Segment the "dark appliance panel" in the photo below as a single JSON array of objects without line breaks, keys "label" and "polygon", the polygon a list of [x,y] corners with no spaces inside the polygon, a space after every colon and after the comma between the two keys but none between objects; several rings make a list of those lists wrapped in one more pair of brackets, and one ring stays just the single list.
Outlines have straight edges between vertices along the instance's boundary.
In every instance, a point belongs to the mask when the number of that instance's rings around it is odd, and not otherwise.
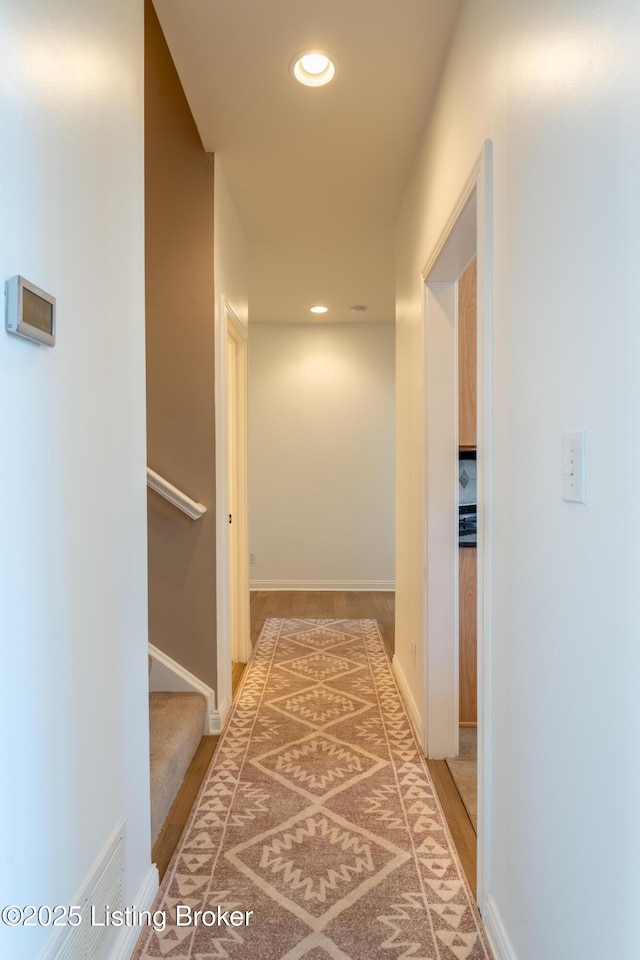
[{"label": "dark appliance panel", "polygon": [[475,450],[459,450],[459,479],[458,492],[459,514],[459,543],[460,547],[477,545],[477,466]]}]

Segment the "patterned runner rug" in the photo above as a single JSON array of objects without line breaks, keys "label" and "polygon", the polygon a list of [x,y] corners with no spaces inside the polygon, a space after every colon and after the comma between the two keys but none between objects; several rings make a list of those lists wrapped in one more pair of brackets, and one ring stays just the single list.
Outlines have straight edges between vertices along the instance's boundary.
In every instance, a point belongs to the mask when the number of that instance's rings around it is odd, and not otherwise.
[{"label": "patterned runner rug", "polygon": [[154,907],[168,921],[164,930],[146,927],[134,958],[197,960],[471,960],[490,957],[474,904],[399,695],[375,620],[269,620],[266,624],[246,672],[241,691]]}]

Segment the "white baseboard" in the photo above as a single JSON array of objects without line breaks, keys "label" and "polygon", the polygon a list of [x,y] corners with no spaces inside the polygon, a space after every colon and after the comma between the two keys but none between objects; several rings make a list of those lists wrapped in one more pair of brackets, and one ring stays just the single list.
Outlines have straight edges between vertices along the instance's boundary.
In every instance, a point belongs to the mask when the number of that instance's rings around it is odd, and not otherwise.
[{"label": "white baseboard", "polygon": [[[123,928],[120,938],[116,941],[108,960],[130,960],[135,950],[139,938],[143,928],[136,926]],[[150,910],[152,906],[159,887],[159,877],[157,868],[155,864],[151,864],[140,890],[133,905],[139,910]]]},{"label": "white baseboard", "polygon": [[220,712],[216,707],[216,700],[215,691],[181,665],[153,645],[149,644],[149,654],[153,660],[149,680],[149,692],[197,692],[205,696],[207,703],[207,711],[203,731],[204,735],[219,733],[221,728],[221,721]]},{"label": "white baseboard", "polygon": [[300,581],[262,580],[251,580],[250,589],[256,591],[349,591],[353,592],[360,591],[395,591],[395,581]]},{"label": "white baseboard", "polygon": [[219,708],[212,717],[212,723],[210,731],[211,734],[220,734],[225,722],[231,708],[231,703],[227,698],[220,704]]},{"label": "white baseboard", "polygon": [[419,744],[422,745],[422,728],[421,717],[402,668],[397,656],[394,656],[392,662],[392,670],[415,734]]},{"label": "white baseboard", "polygon": [[485,903],[482,919],[496,960],[518,960],[509,939],[497,908],[492,897],[487,897]]}]

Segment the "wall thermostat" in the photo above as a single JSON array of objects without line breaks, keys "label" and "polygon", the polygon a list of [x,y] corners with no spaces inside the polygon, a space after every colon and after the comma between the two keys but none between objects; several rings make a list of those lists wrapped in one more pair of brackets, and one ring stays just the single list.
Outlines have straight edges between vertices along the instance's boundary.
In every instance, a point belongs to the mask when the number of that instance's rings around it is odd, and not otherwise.
[{"label": "wall thermostat", "polygon": [[55,298],[21,276],[14,276],[5,283],[5,316],[6,328],[8,332],[42,344],[54,346],[56,334],[56,302]]}]

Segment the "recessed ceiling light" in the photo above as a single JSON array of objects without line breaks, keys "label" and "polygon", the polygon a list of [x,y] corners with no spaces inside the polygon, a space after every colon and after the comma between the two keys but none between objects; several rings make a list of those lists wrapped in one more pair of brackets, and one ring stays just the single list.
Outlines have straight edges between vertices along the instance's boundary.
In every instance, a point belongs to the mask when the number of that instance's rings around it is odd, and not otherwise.
[{"label": "recessed ceiling light", "polygon": [[364,314],[367,310],[367,306],[363,304],[356,304],[350,307],[350,312],[358,314]]},{"label": "recessed ceiling light", "polygon": [[294,78],[304,85],[314,87],[328,84],[334,78],[336,71],[336,64],[324,51],[316,50],[311,50],[298,53],[291,62],[290,69]]},{"label": "recessed ceiling light", "polygon": [[317,305],[310,308],[310,312],[317,314],[323,314],[328,312],[328,307],[321,305]]}]

